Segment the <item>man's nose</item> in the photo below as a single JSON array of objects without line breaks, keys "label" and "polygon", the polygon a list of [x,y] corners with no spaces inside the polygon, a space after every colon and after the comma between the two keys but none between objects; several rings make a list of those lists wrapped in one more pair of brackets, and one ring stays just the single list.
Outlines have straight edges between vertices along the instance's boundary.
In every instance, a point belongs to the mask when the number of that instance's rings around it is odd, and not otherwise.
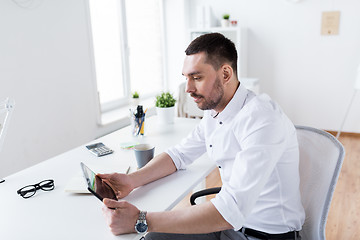
[{"label": "man's nose", "polygon": [[185,92],[190,93],[194,92],[195,90],[194,86],[191,80],[187,80],[186,85]]}]

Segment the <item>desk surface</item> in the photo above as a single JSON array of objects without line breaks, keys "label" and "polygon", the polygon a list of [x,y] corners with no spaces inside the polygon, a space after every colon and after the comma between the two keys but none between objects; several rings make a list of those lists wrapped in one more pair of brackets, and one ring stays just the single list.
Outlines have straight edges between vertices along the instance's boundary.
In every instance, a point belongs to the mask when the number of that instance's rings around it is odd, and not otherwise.
[{"label": "desk surface", "polygon": [[[100,141],[114,150],[114,154],[98,158],[88,152],[84,145],[14,174],[6,177],[6,182],[0,185],[0,239],[9,239],[13,240],[24,239],[34,239],[38,240],[47,239],[87,239],[138,239],[138,234],[131,234],[116,236],[111,234],[102,214],[102,203],[96,198],[89,194],[72,194],[64,191],[66,185],[70,179],[80,171],[80,162],[90,165],[111,164],[115,166],[126,165],[136,166],[133,150],[121,150],[120,143],[134,141],[146,143],[151,143],[155,145],[155,154],[159,154],[169,147],[176,144],[194,128],[199,120],[180,118],[175,119],[175,123],[167,126],[161,126],[156,123],[156,117],[147,119],[145,132],[146,136],[142,138],[135,138],[131,136],[129,126],[94,141]],[[186,170],[179,171],[169,176],[134,190],[126,199],[141,209],[149,211],[159,211],[170,210],[215,168],[214,162],[208,160],[206,153]],[[39,190],[32,198],[24,199],[15,192],[23,186],[37,183],[46,179],[54,179],[56,188],[52,191],[46,192]]]}]

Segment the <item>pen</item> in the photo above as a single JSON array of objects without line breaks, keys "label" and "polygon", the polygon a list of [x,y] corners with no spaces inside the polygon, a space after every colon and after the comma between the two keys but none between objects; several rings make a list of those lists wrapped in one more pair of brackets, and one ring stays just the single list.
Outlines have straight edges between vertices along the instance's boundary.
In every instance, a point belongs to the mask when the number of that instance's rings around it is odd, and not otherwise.
[{"label": "pen", "polygon": [[139,127],[141,129],[139,131],[140,135],[144,135],[144,127],[145,115],[145,113],[141,119],[141,123]]}]

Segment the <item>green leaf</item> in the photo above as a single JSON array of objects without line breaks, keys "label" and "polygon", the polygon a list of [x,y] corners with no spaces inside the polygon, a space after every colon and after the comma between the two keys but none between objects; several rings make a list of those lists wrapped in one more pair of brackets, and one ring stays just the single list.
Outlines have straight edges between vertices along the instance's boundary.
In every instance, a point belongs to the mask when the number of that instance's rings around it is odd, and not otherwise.
[{"label": "green leaf", "polygon": [[163,108],[173,107],[174,106],[176,101],[173,96],[170,92],[162,92],[161,94],[156,96],[156,104],[155,102],[156,107]]}]

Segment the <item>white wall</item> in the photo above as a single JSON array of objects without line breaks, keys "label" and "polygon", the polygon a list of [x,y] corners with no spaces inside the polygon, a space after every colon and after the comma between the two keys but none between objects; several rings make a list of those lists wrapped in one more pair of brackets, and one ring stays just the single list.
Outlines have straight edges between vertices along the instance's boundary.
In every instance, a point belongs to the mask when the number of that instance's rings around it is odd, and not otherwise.
[{"label": "white wall", "polygon": [[0,177],[3,177],[94,139],[97,127],[96,122],[96,100],[90,57],[85,0],[75,0],[37,1],[41,4],[32,9],[21,8],[12,1],[0,1],[0,100],[8,96],[15,99],[16,105],[5,140],[3,150],[0,154]]},{"label": "white wall", "polygon": [[[196,6],[209,4],[217,18],[221,18],[222,14],[229,13],[231,19],[236,19],[240,25],[248,28],[248,77],[258,77],[261,81],[261,91],[267,93],[280,104],[295,124],[308,125],[329,130],[335,130],[339,128],[352,95],[357,67],[360,63],[360,30],[358,26],[360,21],[360,2],[355,0],[303,0],[296,4],[291,3],[285,0],[221,0],[186,0],[190,6],[185,17],[189,22],[188,26],[196,27]],[[340,21],[340,34],[336,36],[320,36],[321,11],[337,10],[341,12]],[[360,132],[360,105],[360,92],[355,100],[343,130],[351,132]],[[177,50],[182,53],[184,49]],[[167,0],[168,4],[172,0]]]}]

